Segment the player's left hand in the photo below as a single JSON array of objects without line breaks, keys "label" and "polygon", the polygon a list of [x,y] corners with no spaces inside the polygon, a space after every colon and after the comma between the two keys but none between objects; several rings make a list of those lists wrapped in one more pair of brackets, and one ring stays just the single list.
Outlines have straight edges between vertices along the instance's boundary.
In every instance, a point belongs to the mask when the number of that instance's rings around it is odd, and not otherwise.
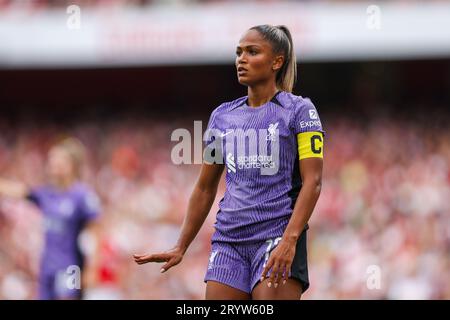
[{"label": "player's left hand", "polygon": [[[269,278],[268,287],[272,287],[277,288],[281,280],[284,285],[289,277],[289,274],[295,254],[296,246],[296,242],[288,240],[282,239],[271,253],[266,265],[263,271],[261,278],[261,283],[265,278]],[[270,270],[270,276],[267,275]]]}]

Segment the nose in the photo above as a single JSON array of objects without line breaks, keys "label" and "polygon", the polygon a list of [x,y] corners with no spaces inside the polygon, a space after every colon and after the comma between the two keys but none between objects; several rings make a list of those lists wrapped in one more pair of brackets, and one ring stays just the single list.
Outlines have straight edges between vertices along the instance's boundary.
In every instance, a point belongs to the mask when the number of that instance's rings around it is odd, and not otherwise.
[{"label": "nose", "polygon": [[247,59],[246,54],[245,52],[242,52],[240,56],[237,57],[236,61],[237,65],[241,64],[245,64],[247,63]]}]

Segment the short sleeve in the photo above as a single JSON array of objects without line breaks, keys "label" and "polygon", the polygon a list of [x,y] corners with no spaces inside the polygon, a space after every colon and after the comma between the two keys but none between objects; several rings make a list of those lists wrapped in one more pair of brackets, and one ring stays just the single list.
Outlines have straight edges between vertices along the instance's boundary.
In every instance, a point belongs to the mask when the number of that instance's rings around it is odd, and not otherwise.
[{"label": "short sleeve", "polygon": [[212,143],[215,139],[214,131],[216,128],[217,130],[215,120],[216,122],[215,116],[216,118],[216,113],[217,109],[215,109],[210,115],[206,130],[205,129],[204,140],[204,146],[205,148]]},{"label": "short sleeve", "polygon": [[88,221],[95,219],[99,216],[101,208],[100,203],[100,201],[97,195],[94,191],[90,190],[87,190],[82,193],[80,201],[80,205],[83,218]]},{"label": "short sleeve", "polygon": [[325,135],[325,131],[323,130],[321,121],[316,108],[309,98],[301,98],[297,104],[294,107],[293,117],[291,119],[291,130],[293,130],[296,135],[299,133],[315,131],[324,133]]},{"label": "short sleeve", "polygon": [[214,164],[219,164],[223,163],[222,150],[222,134],[216,123],[217,119],[217,113],[218,107],[211,114],[208,123],[207,127],[205,131],[203,139],[204,143],[204,150],[203,155],[205,163]]},{"label": "short sleeve", "polygon": [[43,188],[34,188],[36,189],[31,189],[27,195],[26,194],[26,199],[31,202],[35,204],[36,206],[40,208],[42,204],[42,200]]}]

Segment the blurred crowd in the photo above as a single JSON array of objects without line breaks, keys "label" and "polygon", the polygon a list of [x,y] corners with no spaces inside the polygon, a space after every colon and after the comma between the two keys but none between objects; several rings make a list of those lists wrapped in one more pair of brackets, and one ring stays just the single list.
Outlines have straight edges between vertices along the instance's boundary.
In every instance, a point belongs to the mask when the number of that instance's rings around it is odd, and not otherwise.
[{"label": "blurred crowd", "polygon": [[[360,298],[415,299],[450,299],[450,293],[450,208],[450,132],[444,128],[424,126],[423,119],[409,123],[388,119],[372,120],[365,124],[358,124],[358,120],[342,119],[330,123],[327,139],[322,193],[311,222],[312,227],[309,244],[312,288],[308,295],[311,298],[351,299]],[[379,275],[381,280],[377,283],[372,280]]]},{"label": "blurred crowd", "polygon": [[[418,121],[403,122],[380,117],[362,125],[357,118],[326,117],[322,119],[326,131],[325,162],[322,193],[311,219],[308,243],[311,286],[304,299],[450,299],[450,175],[450,132],[431,127],[424,129]],[[205,286],[203,279],[207,267],[211,237],[218,203],[226,187],[221,181],[216,201],[205,224],[180,265],[163,274],[159,272],[160,264],[135,265],[131,255],[169,249],[175,244],[193,187],[199,173],[200,165],[174,165],[171,160],[171,149],[177,143],[170,140],[172,130],[183,127],[193,132],[193,122],[132,119],[120,121],[81,122],[65,130],[55,124],[14,126],[0,121],[0,176],[27,182],[33,187],[45,181],[45,153],[56,137],[69,134],[82,140],[90,151],[84,179],[99,193],[102,204],[102,213],[96,235],[83,233],[78,241],[84,253],[95,262],[94,276],[85,283],[85,299],[203,299]],[[37,209],[29,202],[0,198],[0,299],[35,299],[39,256],[43,240],[40,224],[42,218]]]},{"label": "blurred crowd", "polygon": [[[238,0],[161,0],[0,0],[0,8],[14,6],[18,6],[36,9],[42,9],[60,7],[66,7],[73,4],[86,7],[98,8],[115,7],[137,6],[158,5],[166,6],[169,5],[180,5],[178,6],[201,4],[232,2],[240,3],[244,2],[263,3],[292,2],[314,2],[310,0]],[[388,2],[398,2],[402,3],[414,2],[418,2],[418,0],[388,0]],[[347,0],[321,0],[321,2],[333,2],[337,3],[350,2]],[[442,2],[448,0],[438,0]],[[359,1],[353,0],[354,3]]]}]

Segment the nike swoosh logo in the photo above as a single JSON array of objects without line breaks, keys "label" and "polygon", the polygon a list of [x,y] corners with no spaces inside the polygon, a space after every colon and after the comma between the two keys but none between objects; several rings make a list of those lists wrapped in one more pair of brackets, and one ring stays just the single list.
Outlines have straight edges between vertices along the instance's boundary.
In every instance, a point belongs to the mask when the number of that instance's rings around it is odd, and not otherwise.
[{"label": "nike swoosh logo", "polygon": [[223,137],[233,132],[234,131],[230,131],[226,133],[221,133],[221,137]]}]

